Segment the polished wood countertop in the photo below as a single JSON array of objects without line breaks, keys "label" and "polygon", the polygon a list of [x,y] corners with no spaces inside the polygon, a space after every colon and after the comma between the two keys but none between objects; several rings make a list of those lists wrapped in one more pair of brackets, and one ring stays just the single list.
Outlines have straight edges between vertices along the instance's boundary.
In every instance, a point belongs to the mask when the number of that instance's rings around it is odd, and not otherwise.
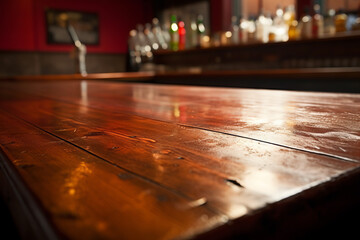
[{"label": "polished wood countertop", "polygon": [[333,218],[357,204],[360,198],[360,94],[351,94],[178,86],[132,83],[123,83],[82,80],[84,81],[0,82],[0,164],[1,190],[8,202],[22,235],[43,239],[205,239],[249,238],[287,239],[299,236]]}]

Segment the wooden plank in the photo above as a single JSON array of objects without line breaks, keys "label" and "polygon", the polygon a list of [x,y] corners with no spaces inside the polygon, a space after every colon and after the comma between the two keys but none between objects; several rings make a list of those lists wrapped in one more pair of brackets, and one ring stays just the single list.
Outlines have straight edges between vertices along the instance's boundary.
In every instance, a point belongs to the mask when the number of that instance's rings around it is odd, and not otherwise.
[{"label": "wooden plank", "polygon": [[[0,124],[2,131],[0,135],[0,146],[8,161],[6,164],[14,166],[14,169],[6,169],[17,181],[22,182],[31,190],[31,196],[23,196],[25,202],[34,201],[38,204],[36,209],[32,209],[37,224],[46,223],[39,227],[45,233],[52,224],[64,237],[74,239],[90,239],[95,238],[118,239],[171,239],[175,237],[188,237],[222,223],[227,220],[220,214],[216,214],[205,205],[194,206],[194,202],[144,178],[109,163],[71,144],[61,140],[1,111]],[[45,234],[44,239],[54,238],[51,234]],[[6,132],[6,129],[15,129],[19,129],[16,133],[12,131]],[[1,162],[2,167],[5,162]]]},{"label": "wooden plank", "polygon": [[[126,112],[163,121],[174,122],[184,126],[206,129],[258,140],[297,149],[336,157],[344,159],[360,161],[360,96],[356,94],[345,94],[277,91],[268,90],[232,89],[219,88],[163,86],[133,85],[103,84],[95,82],[86,83],[86,95],[81,95],[81,83],[71,83],[59,85],[49,84],[44,89],[42,85],[23,85],[22,91],[30,91],[34,93],[60,100],[78,103],[95,108],[115,112]],[[60,91],[48,91],[48,89],[57,89]]]}]

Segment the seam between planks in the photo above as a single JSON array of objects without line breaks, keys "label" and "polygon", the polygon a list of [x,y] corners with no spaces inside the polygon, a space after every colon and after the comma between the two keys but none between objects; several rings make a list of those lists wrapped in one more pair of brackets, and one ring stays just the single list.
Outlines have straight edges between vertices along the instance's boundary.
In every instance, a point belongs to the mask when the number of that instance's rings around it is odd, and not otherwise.
[{"label": "seam between planks", "polygon": [[[153,184],[166,190],[186,200],[190,201],[190,202],[195,200],[192,198],[174,189],[167,187],[156,181],[154,181],[137,173],[123,167],[106,159],[79,146],[61,137],[38,126],[18,116],[3,109],[0,109],[0,111],[2,111],[11,116],[29,125],[34,128],[38,129],[47,134],[69,144],[74,147],[83,151],[90,155],[95,157],[113,166],[129,173],[149,183]],[[204,206],[210,211],[220,216],[228,221],[229,217],[224,213],[207,205]]]}]

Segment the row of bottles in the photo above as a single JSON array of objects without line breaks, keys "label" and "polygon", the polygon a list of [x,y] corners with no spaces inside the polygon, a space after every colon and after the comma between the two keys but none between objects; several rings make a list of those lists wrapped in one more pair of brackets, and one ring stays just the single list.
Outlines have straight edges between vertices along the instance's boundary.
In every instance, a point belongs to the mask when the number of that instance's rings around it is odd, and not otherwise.
[{"label": "row of bottles", "polygon": [[137,69],[141,65],[145,63],[151,63],[153,58],[153,52],[159,50],[167,50],[176,51],[191,48],[195,48],[233,44],[233,45],[252,42],[277,42],[302,39],[319,38],[325,36],[331,36],[337,33],[353,30],[360,30],[360,16],[351,18],[341,11],[329,10],[326,15],[322,15],[320,5],[314,4],[311,12],[308,8],[302,17],[297,20],[294,6],[289,6],[285,8],[278,6],[276,11],[273,15],[261,11],[258,17],[249,19],[232,17],[231,30],[218,33],[213,33],[211,37],[206,34],[206,27],[204,23],[204,19],[202,15],[193,16],[189,22],[185,22],[175,15],[171,15],[168,24],[161,24],[157,18],[152,19],[152,23],[140,24],[134,29],[130,31],[128,42],[129,50],[129,63],[132,69]]},{"label": "row of bottles", "polygon": [[183,50],[187,48],[202,47],[204,46],[205,26],[202,15],[198,15],[190,24],[190,31],[187,32],[185,26],[185,22],[180,19],[178,19],[176,15],[171,15],[170,24],[160,24],[160,21],[156,18],[153,19],[151,24],[147,22],[145,25],[139,24],[129,32],[128,42],[129,68],[137,71],[141,65],[145,63],[151,63],[153,59],[153,51],[162,50],[169,50],[174,51]]},{"label": "row of bottles", "polygon": [[333,9],[329,10],[328,14],[324,16],[321,13],[320,4],[314,4],[312,13],[311,15],[308,9],[298,22],[296,19],[294,6],[289,6],[284,10],[279,5],[273,18],[270,13],[265,14],[262,10],[257,19],[241,19],[239,20],[233,17],[231,30],[230,33],[225,33],[225,35],[232,36],[222,43],[224,44],[234,44],[245,43],[251,41],[264,42],[262,43],[304,39],[317,38],[325,36],[332,36],[338,33],[353,30],[359,30],[360,26],[360,18],[355,19],[351,19],[342,11],[335,12]]},{"label": "row of bottles", "polygon": [[170,50],[175,51],[179,50],[183,50],[187,48],[200,47],[204,46],[203,41],[205,34],[205,26],[202,15],[198,15],[196,22],[194,19],[190,24],[190,31],[187,33],[185,26],[185,22],[181,20],[178,22],[176,15],[172,15],[170,23],[170,34],[171,38],[170,43]]},{"label": "row of bottles", "polygon": [[128,58],[129,70],[134,71],[138,71],[140,67],[143,63],[148,63],[152,61],[153,57],[153,51],[161,49],[168,49],[170,42],[170,34],[165,25],[161,26],[159,21],[157,18],[153,18],[152,23],[146,23],[145,25],[139,24],[136,27],[136,29],[132,29],[129,33],[128,42]]}]

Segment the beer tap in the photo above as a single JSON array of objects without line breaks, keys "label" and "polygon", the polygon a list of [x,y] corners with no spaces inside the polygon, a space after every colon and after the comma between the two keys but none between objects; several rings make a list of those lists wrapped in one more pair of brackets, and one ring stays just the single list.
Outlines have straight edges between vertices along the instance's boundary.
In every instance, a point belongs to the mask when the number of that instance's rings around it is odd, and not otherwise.
[{"label": "beer tap", "polygon": [[70,36],[74,44],[75,48],[76,61],[77,71],[79,73],[83,76],[85,76],[87,75],[85,59],[86,53],[86,46],[80,41],[76,32],[73,26],[69,23],[67,25],[67,29]]}]

